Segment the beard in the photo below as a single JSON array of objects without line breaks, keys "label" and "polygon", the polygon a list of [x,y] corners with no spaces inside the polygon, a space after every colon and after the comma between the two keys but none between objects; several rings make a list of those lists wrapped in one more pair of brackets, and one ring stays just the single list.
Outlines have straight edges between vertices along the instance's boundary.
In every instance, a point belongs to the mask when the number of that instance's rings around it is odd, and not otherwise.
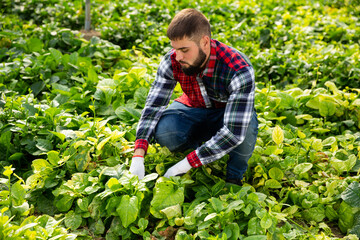
[{"label": "beard", "polygon": [[189,76],[200,73],[201,72],[204,70],[204,67],[200,67],[202,66],[206,59],[206,55],[203,50],[199,48],[199,54],[198,56],[192,65],[185,62],[180,61],[180,63],[185,63],[189,65],[188,67],[182,66],[181,67],[182,71],[187,75]]}]

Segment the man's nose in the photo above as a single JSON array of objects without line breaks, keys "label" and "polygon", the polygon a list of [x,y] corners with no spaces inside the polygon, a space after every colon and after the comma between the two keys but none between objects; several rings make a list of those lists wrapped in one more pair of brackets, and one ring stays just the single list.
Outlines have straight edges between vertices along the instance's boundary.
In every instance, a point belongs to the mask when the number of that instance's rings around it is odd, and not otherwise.
[{"label": "man's nose", "polygon": [[183,60],[183,54],[179,51],[177,52],[176,53],[176,59],[178,62],[182,60]]}]

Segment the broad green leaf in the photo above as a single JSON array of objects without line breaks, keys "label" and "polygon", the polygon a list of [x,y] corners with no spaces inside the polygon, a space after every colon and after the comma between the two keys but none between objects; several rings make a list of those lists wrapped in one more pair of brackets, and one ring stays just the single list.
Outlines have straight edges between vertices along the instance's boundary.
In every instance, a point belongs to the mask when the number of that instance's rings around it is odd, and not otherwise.
[{"label": "broad green leaf", "polygon": [[84,198],[80,198],[77,200],[77,204],[82,211],[88,211],[89,201],[90,200],[86,197]]},{"label": "broad green leaf", "polygon": [[61,60],[63,55],[62,54],[59,50],[53,48],[49,48],[49,50],[51,54],[51,55],[56,62],[58,64],[59,64]]},{"label": "broad green leaf", "polygon": [[204,218],[204,220],[205,222],[210,220],[216,217],[217,215],[217,213],[212,213],[208,215]]},{"label": "broad green leaf", "polygon": [[214,210],[219,213],[220,212],[224,209],[225,205],[224,207],[224,202],[217,198],[212,197],[212,198],[209,199],[209,201],[211,204]]},{"label": "broad green leaf", "polygon": [[284,138],[284,134],[282,129],[277,125],[273,130],[272,134],[272,138],[274,142],[278,145],[279,145],[283,142]]},{"label": "broad green leaf", "polygon": [[152,174],[145,175],[145,177],[140,181],[142,182],[146,182],[144,183],[152,181],[158,178],[159,175],[156,173],[150,173]]},{"label": "broad green leaf", "polygon": [[270,169],[269,172],[269,177],[276,180],[281,181],[283,179],[284,175],[283,171],[280,169],[276,167],[274,167]]},{"label": "broad green leaf", "polygon": [[53,149],[53,145],[52,145],[51,141],[44,139],[38,139],[36,140],[37,144],[36,142],[36,147],[43,152],[47,152],[52,150]]},{"label": "broad green leaf", "polygon": [[256,216],[260,219],[264,217],[267,213],[266,209],[264,208],[260,208],[262,209],[257,209],[255,212]]},{"label": "broad green leaf", "polygon": [[115,114],[122,120],[126,121],[130,120],[134,120],[133,119],[137,121],[140,119],[141,115],[141,111],[136,109],[131,108],[122,106],[120,106],[115,110]]},{"label": "broad green leaf", "polygon": [[52,131],[48,131],[50,132],[60,139],[63,143],[64,141],[66,136],[62,133]]},{"label": "broad green leaf", "polygon": [[347,160],[343,161],[343,160],[336,159],[335,157],[331,158],[330,162],[332,167],[336,169],[339,173],[341,173],[345,171],[347,172],[349,171],[355,166],[356,162],[356,156],[353,154],[349,156]]},{"label": "broad green leaf", "polygon": [[315,109],[319,109],[319,103],[320,105],[319,101],[319,97],[315,97],[311,99],[306,103],[306,106],[309,108]]},{"label": "broad green leaf", "polygon": [[0,144],[1,144],[7,147],[10,147],[11,143],[12,133],[10,131],[6,131],[6,132],[1,133],[0,138]]},{"label": "broad green leaf", "polygon": [[67,212],[72,206],[74,199],[72,196],[66,195],[61,195],[60,197],[56,197],[54,201],[55,203],[56,208],[61,212]]},{"label": "broad green leaf", "polygon": [[11,161],[17,161],[21,160],[24,156],[24,154],[19,152],[12,154],[9,158],[8,160]]},{"label": "broad green leaf", "polygon": [[263,202],[264,202],[268,196],[266,194],[259,192],[254,192],[249,194],[249,195],[253,195],[252,194],[256,195],[258,200],[257,199],[258,203]]},{"label": "broad green leaf", "polygon": [[98,76],[96,72],[93,68],[90,68],[88,71],[88,80],[94,83],[97,83],[98,81]]},{"label": "broad green leaf", "polygon": [[332,146],[332,145],[337,143],[337,141],[335,137],[331,136],[327,138],[322,141],[323,146]]},{"label": "broad green leaf", "polygon": [[22,204],[22,203],[25,199],[26,191],[22,185],[18,182],[17,182],[11,186],[11,195],[16,201],[17,205]]},{"label": "broad green leaf", "polygon": [[356,99],[352,102],[350,106],[354,106],[356,108],[360,107],[360,99],[358,98]]},{"label": "broad green leaf", "polygon": [[148,220],[144,218],[140,218],[138,222],[138,225],[141,230],[145,230],[147,227],[149,222]]},{"label": "broad green leaf", "polygon": [[274,120],[281,121],[287,118],[286,116],[281,116],[279,117],[276,113],[272,112],[265,112],[264,114],[264,118],[268,120]]},{"label": "broad green leaf", "polygon": [[339,218],[339,215],[338,214],[334,209],[332,205],[327,205],[325,211],[325,213],[326,217],[330,220],[328,221],[333,221]]},{"label": "broad green leaf", "polygon": [[322,220],[326,217],[325,214],[325,210],[320,204],[319,206],[312,208],[306,209],[302,211],[302,217],[307,221],[312,221],[319,222],[324,221]]},{"label": "broad green leaf", "polygon": [[37,223],[33,222],[35,223],[29,223],[20,227],[21,228],[16,229],[16,231],[14,233],[15,236],[19,235],[23,235],[23,232],[27,230],[28,229],[35,227],[35,226],[39,224]]},{"label": "broad green leaf", "polygon": [[244,206],[244,201],[242,200],[237,200],[230,202],[226,209],[226,212],[235,210],[239,210],[243,208]]},{"label": "broad green leaf", "polygon": [[72,229],[70,230],[75,230],[80,227],[81,223],[82,223],[82,219],[81,215],[76,213],[72,210],[65,215],[65,219],[64,222],[66,227]]},{"label": "broad green leaf", "polygon": [[23,106],[26,110],[28,115],[30,116],[34,116],[37,112],[38,114],[38,110],[34,107],[34,105],[26,103],[24,103]]},{"label": "broad green leaf", "polygon": [[41,81],[39,81],[34,83],[30,86],[30,87],[33,94],[36,96],[44,89],[46,85],[45,82]]},{"label": "broad green leaf", "polygon": [[32,162],[32,166],[33,168],[35,173],[40,172],[46,169],[46,168],[50,168],[50,163],[43,159],[37,159]]},{"label": "broad green leaf", "polygon": [[317,151],[321,151],[323,147],[321,139],[315,139],[312,144],[312,148]]},{"label": "broad green leaf", "polygon": [[351,229],[354,224],[354,212],[353,208],[344,201],[342,203],[341,201],[340,207],[338,211],[339,217],[339,227],[342,233],[347,233],[348,230]]},{"label": "broad green leaf", "polygon": [[299,114],[301,115],[297,115],[296,118],[297,119],[310,120],[314,118],[310,115],[308,114]]},{"label": "broad green leaf", "polygon": [[40,39],[36,38],[31,38],[27,40],[27,47],[30,53],[31,52],[39,52],[43,49],[44,45],[42,41]]},{"label": "broad green leaf", "polygon": [[[186,231],[180,228],[176,233],[175,240],[192,240],[193,238],[189,235],[188,235]],[[203,236],[203,233],[200,230],[198,233],[197,231],[198,237]],[[206,238],[200,238],[202,239],[206,239],[207,236],[204,236]]]},{"label": "broad green leaf", "polygon": [[101,151],[101,150],[104,146],[111,138],[112,137],[108,137],[104,139],[97,145],[97,150],[100,151]]},{"label": "broad green leaf", "polygon": [[309,163],[300,163],[302,164],[297,164],[299,165],[295,166],[294,171],[295,174],[301,174],[306,172],[310,170],[313,166],[313,164]]},{"label": "broad green leaf", "polygon": [[182,215],[181,206],[179,204],[165,208],[159,211],[162,213],[166,216],[168,220],[173,218],[176,217],[180,217]]},{"label": "broad green leaf", "polygon": [[76,169],[81,172],[84,172],[88,165],[91,160],[90,153],[89,149],[86,148],[81,146],[81,147],[78,148],[78,152],[74,157]]},{"label": "broad green leaf", "polygon": [[103,175],[116,178],[116,179],[120,179],[122,176],[126,168],[125,169],[125,164],[118,164],[118,165],[111,167],[107,167],[103,168],[103,169],[100,174],[99,178]]},{"label": "broad green leaf", "polygon": [[13,205],[11,210],[12,214],[20,216],[24,216],[29,214],[29,210],[30,208],[28,202],[24,201],[21,205],[16,205],[18,206]]},{"label": "broad green leaf", "polygon": [[129,71],[129,75],[131,76],[135,76],[136,77],[134,78],[139,80],[144,77],[147,71],[147,69],[146,68],[134,67]]},{"label": "broad green leaf", "polygon": [[353,234],[357,236],[359,239],[360,237],[360,211],[356,213],[354,217],[354,223],[352,227],[349,231],[349,234]]},{"label": "broad green leaf", "polygon": [[145,105],[146,100],[148,93],[148,89],[144,87],[141,87],[137,89],[134,94],[134,99],[137,104],[137,106],[141,108],[142,109]]},{"label": "broad green leaf", "polygon": [[287,215],[287,216],[291,216],[293,215],[298,211],[299,207],[297,205],[293,205],[289,207],[284,209],[282,212],[283,213]]},{"label": "broad green leaf", "polygon": [[326,100],[322,100],[324,101],[320,101],[319,109],[320,115],[324,117],[329,116],[331,116],[335,114],[336,110],[336,104],[333,102],[328,101]]},{"label": "broad green leaf", "polygon": [[104,233],[105,231],[105,227],[103,222],[101,218],[91,224],[89,230],[90,228],[90,231],[94,233],[96,235],[100,235]]},{"label": "broad green leaf", "polygon": [[105,209],[106,206],[102,203],[104,203],[102,198],[98,195],[96,195],[91,202],[88,207],[88,211],[90,212],[91,219],[92,218],[96,220],[100,218],[100,216]]},{"label": "broad green leaf", "polygon": [[292,108],[296,105],[296,101],[294,97],[284,92],[278,92],[277,95],[281,100],[279,107],[283,109],[287,109]]},{"label": "broad green leaf", "polygon": [[130,197],[129,195],[123,195],[121,199],[121,201],[117,209],[116,210],[120,217],[123,226],[126,228],[132,223],[136,220],[139,212],[139,205],[138,198],[135,196]]},{"label": "broad green leaf", "polygon": [[189,225],[193,225],[196,224],[196,218],[200,216],[202,214],[202,210],[206,205],[206,203],[204,202],[202,202],[198,204],[192,209],[187,212],[184,220],[185,224]]},{"label": "broad green leaf", "polygon": [[118,179],[114,178],[110,178],[106,184],[111,190],[112,191],[114,192],[120,189],[121,189],[122,185],[119,183]]},{"label": "broad green leaf", "polygon": [[249,193],[251,194],[247,195],[247,199],[251,201],[256,202],[256,203],[259,202],[259,196],[255,193]]},{"label": "broad green leaf", "polygon": [[306,136],[302,131],[298,130],[297,133],[298,137],[302,139],[306,138]]},{"label": "broad green leaf", "polygon": [[360,183],[355,181],[348,186],[344,192],[342,192],[341,197],[348,205],[352,207],[356,207],[360,208]]},{"label": "broad green leaf", "polygon": [[266,213],[264,217],[262,218],[261,219],[260,224],[262,228],[267,229],[271,227],[273,223],[272,220],[272,219],[269,213]]},{"label": "broad green leaf", "polygon": [[224,231],[226,233],[227,237],[227,239],[231,240],[235,240],[239,239],[240,233],[240,228],[238,224],[236,223],[230,223],[225,226]]},{"label": "broad green leaf", "polygon": [[265,185],[266,187],[273,188],[282,188],[281,184],[276,180],[274,179],[268,179],[267,181],[266,179]]},{"label": "broad green leaf", "polygon": [[272,146],[270,145],[269,147],[268,145],[264,151],[264,154],[269,155],[269,156],[273,154],[277,153],[278,148],[279,149],[277,145]]},{"label": "broad green leaf", "polygon": [[263,47],[270,47],[270,42],[272,37],[271,36],[271,30],[267,28],[263,29],[260,30],[260,46]]},{"label": "broad green leaf", "polygon": [[57,166],[59,161],[60,161],[59,154],[59,152],[55,151],[50,151],[46,154],[48,155],[48,159],[49,163],[53,165],[53,166]]},{"label": "broad green leaf", "polygon": [[254,217],[249,220],[248,225],[247,234],[250,235],[258,235],[265,234],[265,229],[261,227],[260,223],[260,219],[258,217]]},{"label": "broad green leaf", "polygon": [[111,198],[107,200],[107,203],[105,209],[106,210],[108,215],[113,215],[118,216],[118,214],[116,210],[119,205],[121,201],[122,196],[115,196],[111,197]]},{"label": "broad green leaf", "polygon": [[330,90],[331,91],[332,91],[334,95],[339,95],[340,93],[340,92],[336,86],[334,82],[328,81],[323,84],[328,87]]},{"label": "broad green leaf", "polygon": [[173,181],[167,180],[164,178],[159,178],[155,184],[153,198],[150,204],[151,205],[150,210],[151,214],[157,218],[163,218],[163,216],[160,212],[160,210],[162,210],[168,207],[173,206],[178,204],[181,205],[184,201],[184,187],[176,185]]},{"label": "broad green leaf", "polygon": [[52,92],[55,93],[59,93],[66,96],[71,96],[70,89],[68,86],[61,84],[56,83],[52,83],[51,85],[53,89]]}]

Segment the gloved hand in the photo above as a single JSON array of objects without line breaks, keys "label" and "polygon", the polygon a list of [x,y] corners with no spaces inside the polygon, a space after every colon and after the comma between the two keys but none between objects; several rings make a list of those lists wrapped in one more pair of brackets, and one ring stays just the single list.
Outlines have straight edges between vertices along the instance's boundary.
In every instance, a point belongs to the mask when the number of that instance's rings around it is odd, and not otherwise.
[{"label": "gloved hand", "polygon": [[135,156],[132,158],[132,162],[129,170],[133,175],[137,175],[139,179],[139,180],[143,179],[145,175],[144,158],[144,157],[139,156]]},{"label": "gloved hand", "polygon": [[171,176],[175,176],[179,175],[184,174],[190,170],[192,168],[188,161],[186,157],[185,158],[167,170],[167,171],[164,176],[168,178]]}]

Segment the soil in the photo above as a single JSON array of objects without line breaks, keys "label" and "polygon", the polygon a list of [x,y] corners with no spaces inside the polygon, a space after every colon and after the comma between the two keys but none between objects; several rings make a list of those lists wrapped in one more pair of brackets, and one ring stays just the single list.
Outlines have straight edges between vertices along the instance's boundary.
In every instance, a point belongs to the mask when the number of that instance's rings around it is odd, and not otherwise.
[{"label": "soil", "polygon": [[84,39],[89,40],[94,36],[101,38],[99,37],[101,37],[101,33],[94,30],[92,30],[88,31],[84,30],[79,31],[82,33]]}]

